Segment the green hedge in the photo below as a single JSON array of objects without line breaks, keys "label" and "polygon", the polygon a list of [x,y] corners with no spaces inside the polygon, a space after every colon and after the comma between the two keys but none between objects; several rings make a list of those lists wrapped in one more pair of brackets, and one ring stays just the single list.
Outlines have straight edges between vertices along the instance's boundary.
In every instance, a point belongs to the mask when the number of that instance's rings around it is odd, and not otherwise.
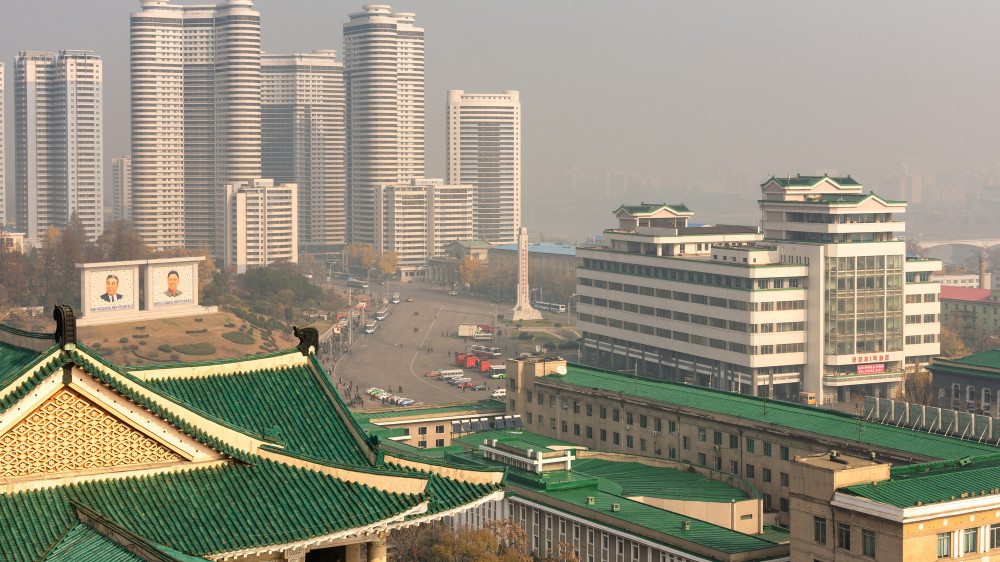
[{"label": "green hedge", "polygon": [[139,339],[148,338],[149,336],[149,334],[132,334],[132,337],[135,338]]},{"label": "green hedge", "polygon": [[210,355],[216,353],[216,349],[213,344],[206,342],[200,342],[198,343],[177,345],[173,347],[173,351],[188,355]]},{"label": "green hedge", "polygon": [[129,340],[128,337],[122,337],[119,339],[119,343],[128,343]]},{"label": "green hedge", "polygon": [[172,347],[169,343],[165,343],[158,346],[157,349],[165,353],[168,353],[172,351]]},{"label": "green hedge", "polygon": [[256,343],[254,337],[246,333],[237,331],[222,333],[221,337],[234,343],[248,345]]},{"label": "green hedge", "polygon": [[188,334],[198,334],[205,333],[209,330],[205,329],[200,329],[196,330],[186,330],[185,333]]}]

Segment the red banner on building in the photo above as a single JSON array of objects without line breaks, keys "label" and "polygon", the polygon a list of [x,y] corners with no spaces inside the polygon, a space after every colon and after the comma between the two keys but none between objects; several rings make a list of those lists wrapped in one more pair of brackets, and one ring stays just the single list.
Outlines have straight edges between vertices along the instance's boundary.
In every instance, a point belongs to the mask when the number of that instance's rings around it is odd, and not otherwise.
[{"label": "red banner on building", "polygon": [[882,362],[877,364],[866,364],[857,366],[857,374],[874,374],[881,373],[885,372],[885,366]]}]

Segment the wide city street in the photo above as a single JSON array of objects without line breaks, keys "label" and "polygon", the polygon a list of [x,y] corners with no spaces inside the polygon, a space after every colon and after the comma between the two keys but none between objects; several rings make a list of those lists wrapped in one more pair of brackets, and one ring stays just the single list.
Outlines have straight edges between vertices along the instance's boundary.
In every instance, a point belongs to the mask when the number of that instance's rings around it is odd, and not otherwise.
[{"label": "wide city street", "polygon": [[[424,403],[437,403],[488,398],[490,391],[505,385],[504,379],[494,380],[472,369],[465,370],[473,382],[488,385],[488,391],[463,390],[431,377],[426,377],[424,373],[441,368],[454,368],[454,353],[466,351],[477,341],[457,337],[458,325],[464,323],[490,324],[495,305],[480,297],[453,296],[440,289],[425,289],[423,284],[402,286],[395,284],[379,285],[371,283],[369,289],[378,303],[383,291],[386,299],[396,292],[400,293],[401,303],[387,306],[391,316],[377,323],[377,330],[372,334],[365,334],[363,329],[353,332],[350,352],[334,363],[327,354],[320,357],[342,395],[359,396],[364,397],[364,408],[382,406],[380,401],[371,399],[365,392],[368,388],[378,387]],[[505,357],[517,352],[504,333],[493,345],[505,352]],[[497,304],[496,311],[502,314],[509,304]],[[376,306],[369,311],[369,317],[374,317]],[[338,287],[343,287],[344,281],[338,281]],[[407,302],[407,296],[412,296],[413,302]]]}]

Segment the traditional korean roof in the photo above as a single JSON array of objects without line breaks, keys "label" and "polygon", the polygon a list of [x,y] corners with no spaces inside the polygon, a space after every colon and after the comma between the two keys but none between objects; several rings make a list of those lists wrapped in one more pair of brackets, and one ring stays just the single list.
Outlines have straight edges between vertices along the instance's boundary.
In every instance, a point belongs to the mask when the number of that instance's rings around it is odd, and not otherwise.
[{"label": "traditional korean roof", "polygon": [[842,187],[860,187],[861,183],[853,179],[850,175],[842,177],[835,177],[826,175],[822,176],[809,176],[797,175],[797,176],[784,178],[773,176],[762,184],[763,185],[773,181],[785,187],[811,187],[823,181],[830,181]]},{"label": "traditional korean roof", "polygon": [[40,352],[23,333],[0,329],[0,560],[93,560],[102,561],[227,559],[342,539],[362,541],[376,533],[439,518],[503,497],[504,471],[386,457],[377,438],[365,435],[314,356],[314,331],[303,330],[299,348],[260,356],[189,364],[172,364],[130,369],[116,366],[74,341],[75,325],[65,330],[60,323],[60,342]]},{"label": "traditional korean roof", "polygon": [[614,212],[616,213],[620,210],[624,210],[632,215],[646,215],[655,213],[661,210],[668,210],[675,214],[694,214],[685,204],[651,204],[641,203],[638,205],[622,205]]},{"label": "traditional korean roof", "polygon": [[838,490],[843,493],[902,508],[957,500],[986,495],[997,495],[1000,491],[997,487],[1000,480],[1000,455],[987,455],[944,462],[928,463],[891,468],[890,480],[851,486]]}]

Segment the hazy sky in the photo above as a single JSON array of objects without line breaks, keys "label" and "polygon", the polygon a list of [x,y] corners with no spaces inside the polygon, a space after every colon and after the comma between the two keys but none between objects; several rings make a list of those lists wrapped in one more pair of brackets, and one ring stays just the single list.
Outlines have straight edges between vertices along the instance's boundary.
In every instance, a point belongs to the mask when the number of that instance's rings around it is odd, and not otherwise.
[{"label": "hazy sky", "polygon": [[[444,110],[446,89],[487,92],[515,89],[521,92],[523,119],[523,191],[525,223],[534,231],[577,238],[611,227],[614,206],[639,199],[686,203],[695,210],[718,207],[754,217],[754,208],[729,209],[718,191],[737,191],[756,201],[756,187],[768,176],[823,171],[850,173],[874,190],[907,159],[918,161],[925,173],[958,174],[972,170],[994,170],[998,151],[1000,5],[993,1],[934,2],[913,0],[860,2],[759,1],[747,2],[627,2],[498,0],[490,1],[411,1],[392,3],[394,10],[413,12],[426,33],[427,175],[439,177],[444,173]],[[139,9],[139,0],[0,0],[0,57],[7,65],[8,171],[13,172],[13,62],[18,50],[93,49],[105,59],[106,156],[128,153],[128,16]],[[362,3],[285,0],[258,0],[265,52],[281,53],[342,48],[342,24]],[[617,174],[645,178],[651,187],[623,192],[612,179]],[[703,212],[695,218],[713,222],[730,216]],[[574,194],[571,175],[586,179]]]}]

